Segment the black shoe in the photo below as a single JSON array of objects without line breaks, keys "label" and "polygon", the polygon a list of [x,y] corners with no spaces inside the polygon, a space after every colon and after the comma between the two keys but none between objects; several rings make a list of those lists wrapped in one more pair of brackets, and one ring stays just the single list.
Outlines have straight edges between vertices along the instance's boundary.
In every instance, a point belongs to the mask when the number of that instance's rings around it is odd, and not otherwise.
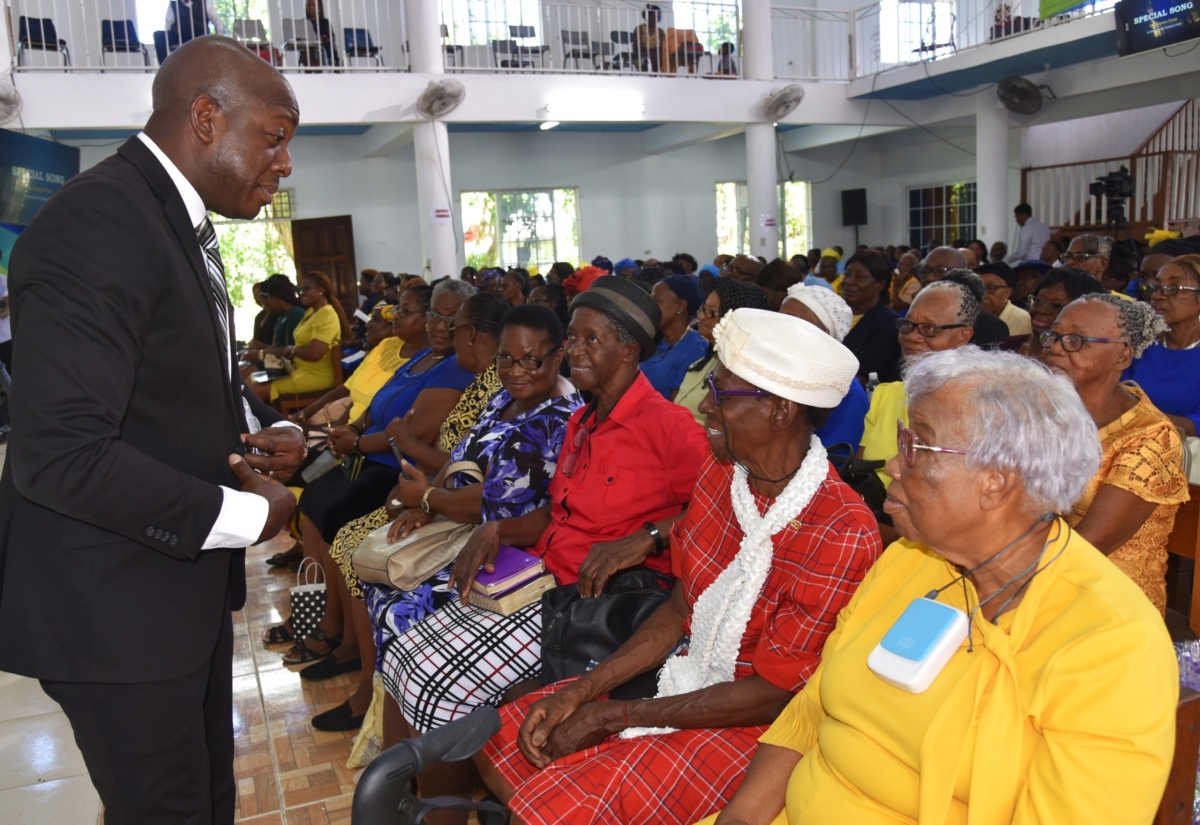
[{"label": "black shoe", "polygon": [[330,653],[308,667],[298,672],[301,678],[310,681],[321,681],[345,673],[355,672],[361,669],[361,659],[357,657],[340,663],[336,661],[334,654]]},{"label": "black shoe", "polygon": [[350,704],[348,700],[332,709],[316,716],[311,721],[312,726],[318,730],[332,732],[338,732],[355,730],[361,728],[366,714],[355,717],[351,715]]}]

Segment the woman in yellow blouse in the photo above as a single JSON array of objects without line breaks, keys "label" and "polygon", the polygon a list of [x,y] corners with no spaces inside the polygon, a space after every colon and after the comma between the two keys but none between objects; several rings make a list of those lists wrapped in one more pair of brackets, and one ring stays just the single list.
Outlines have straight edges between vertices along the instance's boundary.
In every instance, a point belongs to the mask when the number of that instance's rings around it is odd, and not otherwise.
[{"label": "woman in yellow blouse", "polygon": [[[929,355],[912,366],[907,376],[911,429],[898,427],[899,454],[889,462],[888,512],[911,540],[893,543],[870,571],[829,637],[819,669],[766,734],[732,803],[715,820],[720,825],[963,823],[974,825],[1052,823],[1148,823],[1160,801],[1173,755],[1178,678],[1174,652],[1163,622],[1138,589],[1064,520],[1050,514],[1068,511],[1099,464],[1095,427],[1069,382],[1021,356],[966,348]],[[948,631],[948,659],[922,692],[895,686],[897,671],[874,652],[887,635],[892,650],[911,649],[909,633],[888,635],[902,615],[930,602],[957,610],[961,627]]]},{"label": "woman in yellow blouse", "polygon": [[1119,383],[1123,372],[1151,345],[1164,328],[1164,322],[1149,305],[1104,293],[1084,296],[1063,308],[1050,330],[1041,333],[1041,360],[1071,379],[1099,431],[1102,454],[1101,465],[1066,518],[1075,528],[1139,586],[1161,614],[1166,610],[1166,546],[1179,505],[1190,497],[1182,465],[1182,443],[1175,425],[1153,405],[1139,386]]},{"label": "woman in yellow blouse", "polygon": [[345,314],[335,296],[329,278],[320,272],[308,272],[300,281],[299,294],[306,311],[294,334],[295,345],[283,348],[268,348],[265,352],[292,359],[294,369],[291,374],[270,382],[269,400],[273,402],[282,395],[308,393],[331,388],[334,384],[333,357],[339,357],[338,346],[341,341],[350,339],[350,329]]}]

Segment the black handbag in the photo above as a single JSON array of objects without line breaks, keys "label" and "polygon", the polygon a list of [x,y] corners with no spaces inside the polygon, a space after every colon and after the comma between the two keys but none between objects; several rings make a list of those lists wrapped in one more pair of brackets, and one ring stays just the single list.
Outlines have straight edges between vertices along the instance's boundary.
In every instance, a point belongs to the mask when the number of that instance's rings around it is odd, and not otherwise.
[{"label": "black handbag", "polygon": [[[542,595],[542,685],[548,685],[566,678],[581,676],[615,652],[671,594],[675,579],[643,566],[616,572],[607,582],[601,596],[588,599],[581,598],[576,584],[557,587]],[[609,692],[612,698],[624,700],[654,697],[657,691],[658,668],[640,675]]]},{"label": "black handbag", "polygon": [[[874,515],[878,523],[892,526],[891,517],[883,511],[883,503],[886,498],[886,488],[875,470],[882,469],[887,461],[859,459],[855,457],[856,451],[853,445],[842,443],[826,448],[833,461],[840,478],[860,496]],[[839,457],[844,454],[844,458]]]}]

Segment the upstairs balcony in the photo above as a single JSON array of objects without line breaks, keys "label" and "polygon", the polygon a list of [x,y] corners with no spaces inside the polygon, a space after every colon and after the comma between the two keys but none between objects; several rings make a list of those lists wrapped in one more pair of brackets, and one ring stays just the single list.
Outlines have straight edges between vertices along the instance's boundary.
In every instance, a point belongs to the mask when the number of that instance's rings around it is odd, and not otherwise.
[{"label": "upstairs balcony", "polygon": [[[743,77],[743,9],[740,0],[677,0],[659,3],[663,10],[656,14],[638,0],[420,0],[439,3],[441,49],[446,72],[466,74],[569,74],[665,76],[682,75],[728,81]],[[1111,11],[1115,0],[1078,4],[1042,19],[1040,12],[1054,0],[888,0],[853,10],[807,8],[800,2],[777,2],[770,7],[774,74],[777,79],[841,83],[872,76],[904,65],[935,62]],[[285,71],[309,73],[408,72],[410,33],[402,0],[214,0],[222,29]],[[3,0],[13,64],[18,72],[151,72],[179,43],[179,34],[166,28],[166,0]]]}]

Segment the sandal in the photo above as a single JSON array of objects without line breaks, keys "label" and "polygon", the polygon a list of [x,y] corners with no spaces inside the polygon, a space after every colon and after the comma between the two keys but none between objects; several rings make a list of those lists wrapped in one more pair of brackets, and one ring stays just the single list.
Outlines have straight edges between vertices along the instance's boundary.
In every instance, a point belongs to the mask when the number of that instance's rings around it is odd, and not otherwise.
[{"label": "sandal", "polygon": [[263,637],[263,645],[270,646],[294,643],[296,640],[291,628],[291,617],[289,616],[284,622],[278,625],[269,627]]},{"label": "sandal", "polygon": [[313,632],[309,634],[308,638],[326,644],[329,650],[320,654],[307,646],[304,639],[300,641],[282,656],[284,666],[292,666],[307,665],[331,655],[341,642],[342,634],[330,637],[318,626]]}]

